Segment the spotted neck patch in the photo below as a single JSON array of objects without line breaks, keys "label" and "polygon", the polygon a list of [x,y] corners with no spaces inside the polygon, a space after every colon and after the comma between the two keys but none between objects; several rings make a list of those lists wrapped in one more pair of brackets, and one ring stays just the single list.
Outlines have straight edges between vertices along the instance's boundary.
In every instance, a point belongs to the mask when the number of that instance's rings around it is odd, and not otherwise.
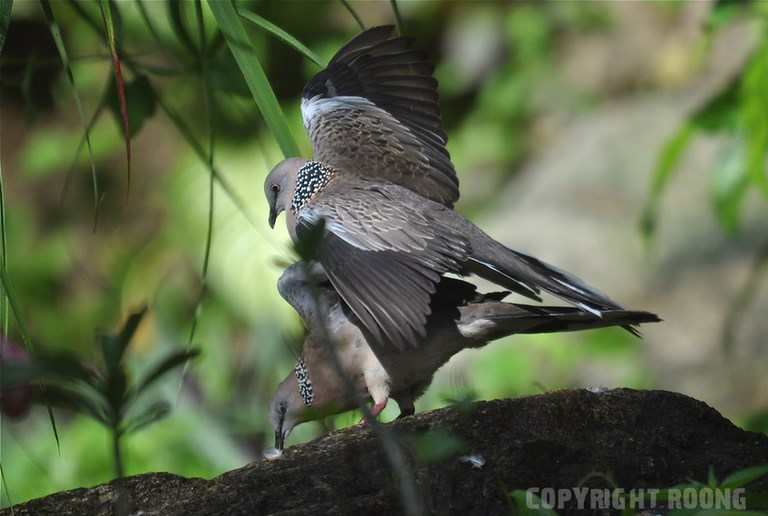
[{"label": "spotted neck patch", "polygon": [[308,161],[298,170],[296,185],[291,204],[291,210],[296,213],[307,204],[315,194],[322,190],[332,178],[334,174],[334,170],[316,161]]},{"label": "spotted neck patch", "polygon": [[294,370],[297,381],[299,394],[306,406],[311,406],[313,402],[314,398],[312,383],[309,377],[309,371],[301,357],[296,364]]}]

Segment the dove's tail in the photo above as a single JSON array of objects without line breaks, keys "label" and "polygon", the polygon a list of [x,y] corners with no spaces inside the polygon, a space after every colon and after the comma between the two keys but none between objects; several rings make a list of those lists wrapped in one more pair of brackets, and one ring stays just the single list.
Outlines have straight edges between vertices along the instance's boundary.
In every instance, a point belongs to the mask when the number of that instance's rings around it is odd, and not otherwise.
[{"label": "dove's tail", "polygon": [[543,290],[596,315],[607,309],[616,309],[621,307],[603,294],[571,274],[546,263],[536,258],[508,248],[492,239],[477,228],[470,243],[473,251],[468,263],[469,271],[533,300],[541,301],[539,294]]},{"label": "dove's tail", "polygon": [[639,324],[662,321],[657,315],[649,312],[618,309],[606,309],[598,316],[575,307],[539,306],[498,302],[482,302],[461,307],[461,318],[458,324],[459,331],[466,337],[480,344],[514,334],[521,334],[575,331],[615,326],[632,329],[634,334],[638,334],[634,327]]}]

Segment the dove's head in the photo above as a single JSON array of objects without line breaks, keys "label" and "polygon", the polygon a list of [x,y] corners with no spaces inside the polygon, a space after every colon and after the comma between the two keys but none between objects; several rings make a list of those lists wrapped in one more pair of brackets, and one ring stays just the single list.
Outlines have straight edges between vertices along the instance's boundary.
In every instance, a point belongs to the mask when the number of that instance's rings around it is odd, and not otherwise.
[{"label": "dove's head", "polygon": [[280,384],[270,403],[270,419],[275,435],[275,448],[282,451],[286,439],[295,426],[304,422],[315,420],[352,409],[356,406],[356,401],[346,398],[341,380],[329,367],[327,354],[305,341],[303,357],[298,360],[293,370]]},{"label": "dove's head", "polygon": [[309,420],[315,419],[315,393],[309,369],[303,358],[299,358],[293,370],[281,383],[272,399],[270,406],[270,419],[275,435],[275,448],[283,450],[285,440],[296,425]]},{"label": "dove's head", "polygon": [[270,209],[269,220],[270,227],[274,227],[278,215],[289,208],[291,204],[299,171],[308,161],[303,158],[289,158],[280,162],[273,168],[265,179],[264,190]]}]

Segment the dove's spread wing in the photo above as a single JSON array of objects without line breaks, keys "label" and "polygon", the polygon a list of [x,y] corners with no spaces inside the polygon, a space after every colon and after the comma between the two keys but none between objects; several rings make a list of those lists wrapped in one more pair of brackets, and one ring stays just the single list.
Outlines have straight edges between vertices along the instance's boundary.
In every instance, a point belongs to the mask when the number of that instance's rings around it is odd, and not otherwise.
[{"label": "dove's spread wing", "polygon": [[431,200],[450,206],[459,198],[458,179],[445,146],[447,140],[441,124],[436,80],[432,76],[433,66],[424,53],[412,48],[409,39],[393,36],[393,26],[371,28],[352,40],[337,53],[326,68],[310,80],[302,94],[302,117],[311,139],[316,160],[364,177],[382,179],[405,187]]},{"label": "dove's spread wing", "polygon": [[425,324],[430,311],[430,299],[443,273],[460,271],[469,254],[468,243],[463,236],[435,222],[436,210],[447,209],[437,204],[426,202],[419,205],[403,202],[403,189],[394,185],[367,185],[326,193],[300,212],[297,221],[297,234],[299,238],[311,231],[314,224],[324,219],[325,234],[318,244],[317,258],[322,264],[332,285],[377,343],[394,346],[399,349],[416,345],[425,335]]}]

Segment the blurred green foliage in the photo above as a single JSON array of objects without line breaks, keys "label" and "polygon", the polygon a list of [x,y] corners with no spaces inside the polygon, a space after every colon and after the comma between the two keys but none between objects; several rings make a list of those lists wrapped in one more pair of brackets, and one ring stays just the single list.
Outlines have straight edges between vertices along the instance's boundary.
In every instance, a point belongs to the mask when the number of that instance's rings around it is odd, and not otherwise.
[{"label": "blurred green foliage", "polygon": [[732,234],[739,229],[741,208],[751,188],[757,190],[768,200],[768,174],[766,170],[766,157],[768,153],[768,70],[768,5],[764,2],[735,2],[721,1],[716,4],[710,19],[710,31],[715,32],[733,18],[746,10],[753,12],[757,24],[758,42],[742,73],[696,110],[669,140],[661,152],[653,175],[651,191],[641,222],[642,230],[646,237],[653,236],[657,223],[657,211],[663,193],[693,137],[701,133],[726,135],[732,141],[712,171],[712,205],[724,230]]},{"label": "blurred green foliage", "polygon": [[[240,16],[225,3],[211,11],[209,3],[174,0],[109,2],[109,22],[97,2],[51,2],[48,22],[37,2],[16,2],[0,64],[0,97],[3,119],[0,161],[6,204],[1,222],[9,241],[2,260],[26,331],[36,345],[51,352],[71,351],[88,360],[100,351],[92,344],[94,328],[113,328],[140,303],[152,307],[125,363],[131,378],[171,350],[191,340],[204,354],[184,376],[168,375],[157,387],[174,404],[170,416],[125,442],[126,474],[168,470],[181,475],[210,477],[254,459],[269,440],[268,401],[277,383],[292,370],[298,322],[288,306],[279,299],[275,286],[280,266],[291,258],[285,233],[269,233],[262,178],[283,153],[311,152],[301,124],[298,98],[305,81],[359,28],[341,2],[236,2]],[[614,31],[613,10],[597,2],[494,3],[410,2],[401,6],[404,30],[435,57],[450,151],[463,180],[460,210],[472,217],[493,209],[499,187],[511,181],[522,163],[546,144],[546,120],[560,112],[577,112],[610,98],[612,93],[571,83],[558,60],[564,46]],[[417,404],[423,410],[466,399],[527,394],[589,382],[573,364],[582,363],[611,372],[617,384],[632,387],[654,386],[653,374],[640,366],[643,344],[618,330],[507,339],[467,354],[472,364],[459,376],[443,375]],[[13,502],[111,479],[110,443],[92,419],[70,413],[60,416],[61,454],[51,436],[47,415],[40,411],[22,422],[3,422],[2,460]],[[752,115],[765,107],[757,94],[766,78],[763,42],[742,79],[702,108],[661,153],[651,205],[655,206],[676,163],[695,131],[733,131],[735,157],[716,174],[718,211],[736,225],[739,203],[747,184],[762,188],[756,171],[765,120]],[[394,22],[387,2],[359,11],[366,24]],[[424,445],[426,461],[456,448],[447,436]],[[124,108],[132,152],[133,183],[127,192]],[[114,72],[113,47],[121,60],[126,105],[121,104]],[[301,425],[290,442],[306,440],[322,431],[321,425]],[[324,423],[324,428],[355,424],[360,416],[347,413]],[[6,0],[0,0],[0,37],[4,32]],[[10,323],[9,336],[21,342],[21,326]],[[60,38],[50,32],[51,18],[60,29]],[[398,409],[388,406],[384,420],[394,417]]]}]

